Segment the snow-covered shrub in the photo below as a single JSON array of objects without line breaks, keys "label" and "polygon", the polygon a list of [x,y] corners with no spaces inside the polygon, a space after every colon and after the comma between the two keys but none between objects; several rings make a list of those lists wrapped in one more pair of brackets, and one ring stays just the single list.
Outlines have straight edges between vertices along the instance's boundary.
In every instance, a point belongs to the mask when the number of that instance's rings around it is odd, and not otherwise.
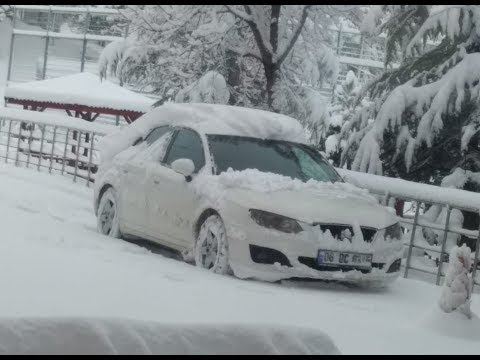
[{"label": "snow-covered shrub", "polygon": [[440,308],[446,313],[450,313],[457,310],[461,312],[470,318],[471,314],[470,305],[471,301],[472,279],[470,272],[472,265],[471,251],[465,244],[461,248],[455,247],[451,252],[450,257],[450,261],[445,280],[445,284],[443,290],[439,303]]},{"label": "snow-covered shrub", "polygon": [[183,103],[185,102],[198,103],[223,104],[224,105],[228,104],[230,98],[230,94],[228,88],[225,78],[220,73],[213,71],[211,71],[206,73],[203,77],[186,88],[179,91],[175,100],[178,103]]},{"label": "snow-covered shrub", "polygon": [[122,60],[128,46],[128,40],[124,39],[120,39],[112,42],[106,46],[102,52],[98,61],[99,70],[99,74],[101,79],[105,79],[109,76],[113,76],[121,78],[121,74],[116,72],[122,68],[118,65]]}]

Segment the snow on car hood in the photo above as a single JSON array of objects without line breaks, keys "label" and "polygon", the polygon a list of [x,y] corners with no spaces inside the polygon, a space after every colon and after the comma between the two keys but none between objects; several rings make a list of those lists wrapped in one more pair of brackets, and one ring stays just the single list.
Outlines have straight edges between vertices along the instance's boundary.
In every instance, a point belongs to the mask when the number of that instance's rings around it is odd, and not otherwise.
[{"label": "snow on car hood", "polygon": [[221,208],[225,201],[232,201],[248,209],[257,209],[275,213],[308,223],[354,224],[381,229],[391,225],[396,222],[396,217],[379,204],[377,200],[365,190],[360,189],[350,184],[342,183],[325,183],[312,180],[306,182],[275,174],[261,172],[257,170],[247,170],[239,172],[230,170],[217,176],[203,174],[198,176],[193,184],[198,194],[208,198],[209,202],[216,204],[217,208]]}]

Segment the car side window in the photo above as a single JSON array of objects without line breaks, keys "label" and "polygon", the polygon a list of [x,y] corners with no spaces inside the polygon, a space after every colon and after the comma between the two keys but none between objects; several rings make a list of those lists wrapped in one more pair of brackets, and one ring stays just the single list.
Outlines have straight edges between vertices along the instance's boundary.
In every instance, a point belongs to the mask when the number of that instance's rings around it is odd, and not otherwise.
[{"label": "car side window", "polygon": [[186,129],[180,129],[177,134],[166,157],[165,162],[167,165],[171,165],[175,161],[181,159],[188,159],[192,160],[195,166],[195,173],[198,173],[201,168],[205,165],[204,150],[200,136],[192,130]]},{"label": "car side window", "polygon": [[147,145],[147,146],[143,151],[141,156],[147,160],[158,162],[162,163],[170,143],[174,135],[175,131],[173,128],[168,127],[166,132],[162,132],[159,131],[155,134],[151,134],[154,136],[151,138],[156,138],[151,145]]},{"label": "car side window", "polygon": [[151,145],[164,135],[166,133],[172,129],[168,126],[162,126],[164,127],[160,127],[156,128],[150,132],[150,133],[145,139],[145,144],[146,142],[149,147]]}]

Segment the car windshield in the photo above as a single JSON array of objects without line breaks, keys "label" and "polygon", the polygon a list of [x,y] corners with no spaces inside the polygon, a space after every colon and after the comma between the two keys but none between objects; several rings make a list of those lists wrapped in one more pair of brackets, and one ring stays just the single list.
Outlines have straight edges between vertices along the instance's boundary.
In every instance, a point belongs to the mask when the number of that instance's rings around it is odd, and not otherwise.
[{"label": "car windshield", "polygon": [[230,168],[237,171],[242,171],[248,169],[256,169],[263,172],[273,173],[301,180],[305,182],[311,179],[323,182],[342,182],[341,178],[331,165],[316,151],[312,148],[305,145],[283,141],[220,135],[209,135],[207,136],[211,153],[215,164],[217,175],[228,170]]}]

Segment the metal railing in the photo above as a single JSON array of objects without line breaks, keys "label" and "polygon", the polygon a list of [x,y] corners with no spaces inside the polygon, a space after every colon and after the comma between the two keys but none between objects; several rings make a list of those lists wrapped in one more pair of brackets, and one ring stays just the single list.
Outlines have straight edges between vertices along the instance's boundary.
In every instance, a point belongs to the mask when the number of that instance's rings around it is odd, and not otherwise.
[{"label": "metal railing", "polygon": [[[472,276],[474,280],[474,285],[480,285],[480,279],[477,278],[476,274],[478,266],[478,255],[480,239],[478,230],[472,230],[461,228],[457,228],[451,225],[451,214],[454,209],[461,211],[472,211],[467,209],[455,208],[450,205],[444,205],[434,204],[431,206],[442,206],[446,213],[445,222],[441,224],[429,222],[422,219],[421,211],[422,205],[427,205],[419,201],[413,202],[415,210],[415,215],[412,220],[409,216],[400,218],[401,223],[408,232],[407,236],[409,240],[406,244],[408,251],[405,267],[404,277],[407,278],[410,270],[417,271],[436,276],[436,285],[441,285],[441,280],[445,275],[446,268],[444,264],[449,262],[448,259],[450,254],[447,250],[448,237],[452,234],[454,239],[457,239],[457,245],[461,240],[461,238],[471,240],[476,243],[473,253],[473,263]],[[418,249],[428,253],[433,253],[438,255],[435,266],[426,266],[420,262],[415,262],[416,259],[412,256],[414,249]],[[418,232],[426,229],[430,229],[441,235],[441,239],[433,245],[419,241],[422,237]],[[401,199],[405,201],[410,199]],[[387,194],[386,199],[389,199]]]},{"label": "metal railing", "polygon": [[104,47],[110,42],[127,37],[129,32],[129,22],[115,9],[100,9],[91,7],[81,8],[62,6],[24,5],[15,5],[13,9],[13,28],[11,36],[10,53],[7,78],[9,82],[24,82],[61,76],[86,71],[97,73],[97,62]]},{"label": "metal railing", "polygon": [[99,139],[106,134],[98,132],[87,131],[81,127],[69,127],[15,119],[0,118],[0,158],[6,163],[11,163],[18,167],[25,167],[47,172],[51,174],[58,174],[71,177],[74,182],[84,181],[88,187],[93,183],[98,169],[100,157],[97,145]]},{"label": "metal railing", "polygon": [[[377,195],[382,203],[387,206],[392,204],[392,199],[413,203],[415,210],[415,216],[407,215],[398,218],[404,229],[405,247],[407,254],[404,260],[404,278],[408,277],[411,270],[436,276],[436,284],[440,285],[446,269],[445,265],[448,261],[447,240],[449,235],[462,236],[475,244],[473,259],[474,265],[472,271],[473,285],[480,285],[480,278],[476,276],[479,263],[480,231],[462,228],[452,225],[451,214],[455,210],[479,213],[479,205],[469,206],[460,206],[461,201],[453,201],[459,196],[472,198],[471,204],[480,204],[480,194],[459,190],[445,189],[432,186],[436,191],[445,191],[445,201],[433,201],[416,190],[416,196],[410,196],[397,192],[384,190],[389,186],[380,186],[378,181],[387,181],[387,179],[379,176],[374,182],[362,181],[362,174],[339,170],[348,182],[368,190]],[[29,168],[70,177],[75,182],[84,182],[88,187],[93,183],[100,163],[100,154],[98,148],[98,141],[107,134],[99,130],[91,131],[82,122],[77,126],[55,125],[39,121],[32,121],[4,116],[0,118],[0,159],[19,167]],[[428,222],[422,213],[428,205],[437,206],[445,211],[445,220],[443,224]],[[426,228],[437,232],[438,243],[432,245],[425,242],[422,233]],[[438,258],[435,262],[424,257],[428,253],[438,254]],[[429,186],[409,182],[410,186]],[[414,250],[420,250],[420,256],[414,254]],[[83,121],[72,117],[72,121]]]},{"label": "metal railing", "polygon": [[[403,264],[404,272],[403,277],[408,278],[411,270],[435,277],[435,285],[441,285],[446,273],[449,256],[447,245],[453,241],[458,244],[462,241],[469,240],[472,251],[473,268],[471,269],[473,282],[472,286],[480,285],[480,278],[477,274],[479,265],[480,229],[476,230],[467,229],[452,225],[452,219],[451,215],[453,211],[468,212],[475,213],[478,217],[480,213],[480,203],[471,206],[461,205],[461,201],[452,201],[452,195],[458,194],[467,195],[473,197],[471,203],[475,203],[479,194],[473,193],[463,190],[456,190],[404,181],[414,187],[419,185],[423,187],[430,187],[433,192],[450,192],[444,201],[432,201],[427,194],[421,195],[421,191],[413,191],[414,195],[402,194],[401,190],[394,190],[395,185],[385,186],[379,190],[378,182],[383,178],[385,182],[392,179],[376,176],[376,181],[366,181],[363,174],[338,170],[344,176],[346,181],[365,189],[377,196],[383,205],[390,206],[400,200],[406,203],[410,203],[415,210],[413,216],[407,212],[398,217],[404,231],[404,243],[407,254]],[[437,206],[438,212],[444,215],[436,218],[444,218],[442,223],[428,221],[424,211],[430,206]],[[433,245],[426,241],[424,234],[427,229],[437,235]],[[393,188],[390,192],[385,189],[389,187]],[[432,259],[432,254],[436,255],[436,259]],[[413,253],[417,250],[419,254]],[[455,194],[450,193],[454,190]]]}]

